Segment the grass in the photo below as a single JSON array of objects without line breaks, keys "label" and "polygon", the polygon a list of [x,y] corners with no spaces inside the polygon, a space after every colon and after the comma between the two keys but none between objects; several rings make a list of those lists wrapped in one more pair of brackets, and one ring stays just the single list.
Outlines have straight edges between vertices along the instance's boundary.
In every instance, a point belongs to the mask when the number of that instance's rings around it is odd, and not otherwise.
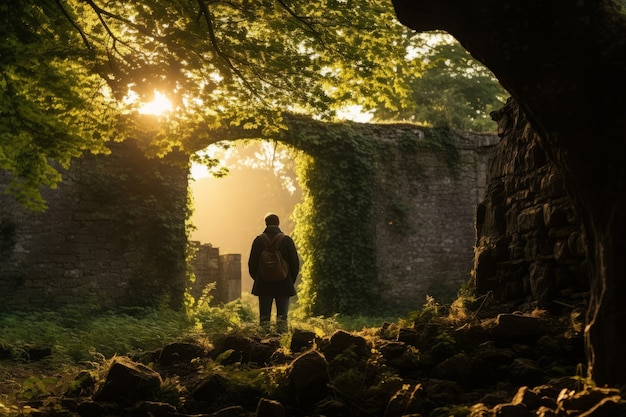
[{"label": "grass", "polygon": [[108,312],[100,314],[87,314],[79,308],[71,309],[66,308],[58,312],[50,311],[26,313],[17,313],[0,315],[0,327],[2,331],[0,338],[0,344],[10,351],[14,359],[19,360],[20,347],[27,345],[46,346],[52,347],[52,361],[78,364],[92,360],[97,356],[104,356],[108,357],[140,349],[153,349],[159,347],[168,340],[176,339],[190,330],[193,325],[186,314],[169,310],[141,310]]},{"label": "grass", "polygon": [[[225,334],[236,333],[254,336],[261,331],[258,326],[258,307],[256,297],[246,292],[237,300],[217,306],[211,305],[210,289],[196,302],[192,300],[184,311],[174,311],[169,309],[125,308],[103,312],[92,311],[89,306],[72,306],[53,311],[21,312],[0,314],[0,359],[9,352],[14,362],[27,362],[27,358],[23,357],[23,346],[43,346],[52,348],[52,356],[47,360],[52,365],[65,365],[78,366],[118,355],[155,350],[170,342],[193,339],[215,340]],[[409,314],[405,319],[388,315],[374,316],[356,316],[304,317],[295,302],[291,307],[289,323],[291,328],[314,331],[320,338],[340,329],[351,332],[358,332],[381,327],[385,323],[396,323],[402,326],[424,315],[440,316],[442,306],[429,296],[423,307]]]},{"label": "grass", "polygon": [[[52,361],[80,364],[101,356],[108,357],[135,351],[156,349],[169,342],[201,335],[207,339],[232,332],[255,332],[258,323],[256,301],[253,296],[245,297],[217,307],[200,304],[188,312],[146,309],[122,309],[101,313],[92,313],[81,307],[67,308],[58,311],[20,312],[0,315],[0,347],[5,351],[10,351],[13,359],[20,361],[20,347],[28,345],[49,346],[53,349]],[[338,329],[358,331],[368,327],[378,327],[385,321],[398,320],[388,317],[343,316],[298,318],[294,313],[290,319],[290,326],[305,330],[312,330],[321,336],[329,334]]]},{"label": "grass", "polygon": [[[210,306],[211,299],[208,293],[198,301],[190,304],[186,311],[174,311],[167,309],[156,309],[128,308],[105,312],[91,311],[88,306],[66,307],[57,311],[19,312],[0,314],[0,351],[5,359],[0,361],[0,409],[20,399],[31,398],[54,391],[54,387],[68,384],[67,379],[75,377],[80,371],[86,369],[97,373],[106,368],[108,361],[115,356],[152,351],[174,341],[187,340],[204,340],[210,343],[225,334],[238,333],[250,336],[260,334],[258,323],[258,307],[256,297],[246,293],[239,299],[224,305]],[[290,315],[290,327],[313,331],[319,336],[329,335],[336,330],[359,331],[366,328],[380,327],[381,323],[398,320],[390,317],[344,317],[337,315],[330,317],[300,317],[295,302]],[[52,355],[41,361],[29,361],[25,351],[27,346],[39,346],[52,348]],[[286,335],[281,342],[287,347],[290,339]]]},{"label": "grass", "polygon": [[[59,396],[71,389],[80,389],[84,378],[102,382],[115,356],[149,357],[150,353],[174,341],[196,341],[209,347],[225,336],[232,334],[249,337],[265,337],[267,332],[258,326],[258,303],[256,297],[246,293],[236,300],[219,306],[211,305],[211,287],[199,300],[189,299],[183,312],[166,309],[124,308],[104,312],[95,311],[88,306],[66,307],[57,311],[0,314],[0,414],[12,417],[31,415],[31,411],[21,407],[35,400],[44,402]],[[395,314],[382,314],[378,317],[333,315],[329,317],[306,317],[295,299],[290,309],[289,325],[292,329],[313,330],[318,337],[325,337],[340,329],[356,333],[366,338],[395,337],[402,327],[413,326],[415,321],[465,321],[464,302],[465,296],[461,296],[452,306],[444,306],[428,295],[425,304],[403,318]],[[363,368],[348,352],[335,358],[335,371],[331,377],[331,383],[335,390],[348,396],[356,406],[366,405],[377,392],[387,390],[387,376],[381,376],[380,387],[363,385],[368,378],[367,367]],[[268,391],[280,389],[285,370],[283,366],[264,368],[222,366],[218,358],[209,361],[198,370],[198,376],[219,369],[228,369],[229,380],[239,380],[245,385]],[[177,376],[165,378],[160,395],[171,399],[170,403],[175,404],[184,388]],[[52,348],[52,354],[44,359],[30,361],[26,354],[28,345]],[[282,348],[288,352],[291,342],[291,331],[279,338]],[[378,356],[374,355],[371,364],[376,364]]]}]

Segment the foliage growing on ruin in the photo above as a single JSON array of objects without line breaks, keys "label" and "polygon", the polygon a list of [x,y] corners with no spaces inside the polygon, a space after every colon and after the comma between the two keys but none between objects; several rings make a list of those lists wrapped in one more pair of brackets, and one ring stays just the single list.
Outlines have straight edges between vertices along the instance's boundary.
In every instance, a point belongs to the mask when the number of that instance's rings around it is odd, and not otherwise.
[{"label": "foliage growing on ruin", "polygon": [[459,172],[460,155],[458,146],[453,132],[450,128],[440,127],[438,128],[434,128],[428,131],[426,138],[430,146],[442,149],[446,158],[443,158],[450,168],[452,172],[458,174]]},{"label": "foliage growing on ruin", "polygon": [[0,256],[7,256],[13,249],[16,243],[16,226],[14,222],[9,219],[5,218],[0,218]]},{"label": "foliage growing on ruin", "polygon": [[[107,152],[106,141],[142,135],[142,122],[136,117],[138,108],[152,99],[157,91],[173,102],[173,112],[151,123],[150,143],[146,147],[153,157],[179,148],[191,153],[214,143],[217,130],[233,127],[262,131],[265,136],[277,133],[284,127],[281,112],[290,109],[330,120],[337,110],[356,104],[366,111],[376,111],[377,120],[402,119],[429,104],[433,113],[444,112],[438,92],[423,85],[435,85],[447,91],[445,104],[464,102],[483,119],[498,90],[498,84],[453,41],[433,47],[431,36],[415,34],[397,21],[391,1],[369,0],[358,3],[327,1],[202,2],[179,1],[130,3],[126,2],[30,1],[2,3],[0,33],[3,39],[0,57],[0,110],[6,119],[0,129],[0,169],[14,173],[9,190],[24,204],[37,210],[46,208],[38,186],[54,187],[61,179],[58,165],[65,167],[86,152]],[[431,71],[438,83],[420,82],[425,72]],[[479,74],[480,78],[453,76],[459,72]],[[430,118],[436,124],[434,115],[420,114],[419,121]]]},{"label": "foliage growing on ruin", "polygon": [[290,127],[294,144],[306,154],[299,162],[297,170],[300,184],[303,189],[303,202],[297,206],[295,213],[297,224],[293,235],[304,259],[299,288],[301,304],[311,315],[329,315],[336,312],[346,314],[366,314],[379,311],[378,298],[380,285],[377,274],[374,234],[371,223],[372,187],[375,148],[373,143],[356,131],[350,123],[321,125],[294,120]]},{"label": "foliage growing on ruin", "polygon": [[[284,140],[304,152],[298,159],[297,173],[303,192],[303,201],[295,209],[296,226],[294,236],[303,260],[299,289],[299,303],[305,314],[330,316],[335,313],[351,315],[360,314],[368,315],[389,312],[394,308],[381,305],[381,292],[383,283],[378,278],[375,233],[372,222],[375,181],[374,171],[381,156],[398,150],[389,148],[399,146],[401,152],[417,152],[421,149],[441,149],[448,164],[453,172],[458,172],[459,155],[452,132],[444,128],[422,129],[426,132],[424,138],[401,138],[397,143],[382,143],[365,136],[350,122],[321,124],[305,117],[288,119],[289,135]],[[390,199],[389,210],[399,219],[403,218],[402,209]],[[399,224],[399,233],[403,233],[404,224]]]},{"label": "foliage growing on ruin", "polygon": [[187,265],[185,253],[187,242],[187,220],[189,213],[186,203],[186,169],[178,165],[187,159],[173,154],[164,159],[149,159],[131,142],[116,145],[116,157],[123,161],[118,170],[111,170],[106,158],[94,159],[88,172],[81,172],[76,180],[78,191],[83,199],[95,203],[84,216],[92,222],[105,222],[108,226],[107,231],[111,233],[118,245],[115,249],[124,257],[141,257],[132,261],[136,266],[128,293],[132,300],[125,300],[137,306],[157,307],[159,303],[179,309],[183,303]]}]

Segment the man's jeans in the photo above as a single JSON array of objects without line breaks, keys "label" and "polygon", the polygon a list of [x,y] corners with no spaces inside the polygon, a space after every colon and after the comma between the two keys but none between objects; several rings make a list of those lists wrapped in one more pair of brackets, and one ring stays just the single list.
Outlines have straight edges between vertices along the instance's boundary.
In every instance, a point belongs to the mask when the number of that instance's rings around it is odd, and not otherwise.
[{"label": "man's jeans", "polygon": [[277,317],[276,323],[278,332],[287,332],[287,325],[290,296],[279,296],[275,297],[269,296],[259,296],[259,302],[260,324],[261,326],[269,329],[273,303],[274,299],[276,303]]}]

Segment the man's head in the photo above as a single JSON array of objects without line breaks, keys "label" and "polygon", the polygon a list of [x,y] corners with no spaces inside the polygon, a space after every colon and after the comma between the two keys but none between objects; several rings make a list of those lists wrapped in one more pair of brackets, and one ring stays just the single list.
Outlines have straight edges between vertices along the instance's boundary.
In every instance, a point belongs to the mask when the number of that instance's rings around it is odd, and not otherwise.
[{"label": "man's head", "polygon": [[270,225],[278,226],[279,224],[279,218],[277,215],[273,214],[268,214],[265,218],[265,222],[266,226],[272,226]]}]

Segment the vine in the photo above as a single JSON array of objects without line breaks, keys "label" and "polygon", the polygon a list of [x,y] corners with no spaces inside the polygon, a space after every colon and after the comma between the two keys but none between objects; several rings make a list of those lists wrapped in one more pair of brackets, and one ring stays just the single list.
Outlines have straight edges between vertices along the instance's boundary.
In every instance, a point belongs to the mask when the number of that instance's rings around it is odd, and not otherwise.
[{"label": "vine", "polygon": [[431,128],[425,138],[431,146],[441,149],[446,154],[447,158],[445,158],[453,174],[459,175],[461,158],[456,136],[449,128]]},{"label": "vine", "polygon": [[106,225],[107,240],[117,244],[109,246],[113,256],[122,257],[132,270],[132,279],[129,279],[126,297],[131,304],[154,307],[167,305],[177,310],[183,306],[187,264],[185,257],[187,246],[187,226],[188,208],[186,182],[186,156],[172,153],[163,158],[148,158],[131,140],[115,145],[114,162],[107,158],[95,158],[89,166],[88,175],[81,174],[77,181],[83,200],[92,203],[89,216]]},{"label": "vine", "polygon": [[[297,162],[297,174],[304,198],[294,212],[297,221],[294,236],[303,258],[299,296],[302,312],[308,316],[331,315],[337,313],[349,315],[362,314],[378,314],[386,309],[380,305],[382,285],[377,268],[376,235],[373,215],[374,211],[375,192],[379,192],[376,170],[382,155],[398,151],[405,155],[415,154],[422,149],[439,149],[446,155],[445,159],[453,174],[459,175],[460,155],[454,134],[449,129],[426,129],[423,137],[407,135],[398,139],[395,150],[388,148],[389,144],[373,140],[352,122],[322,123],[306,118],[290,117],[287,121],[288,129],[284,141],[304,152]],[[401,202],[391,199],[385,209],[394,220],[389,222],[398,228],[399,233],[411,233],[406,228],[406,211]],[[424,175],[423,167],[416,165],[404,168],[417,176]]]},{"label": "vine", "polygon": [[13,220],[6,218],[0,218],[0,254],[4,257],[8,257],[12,252],[17,242],[16,235],[17,226]]},{"label": "vine", "polygon": [[297,224],[294,236],[303,256],[303,264],[299,294],[305,314],[317,316],[338,313],[350,315],[375,313],[379,311],[379,295],[380,285],[376,263],[375,232],[372,224],[373,176],[375,148],[371,142],[356,131],[351,123],[325,124],[296,119],[290,122],[289,130],[290,142],[307,154],[298,160],[297,172],[303,192],[303,202],[296,207]]}]

